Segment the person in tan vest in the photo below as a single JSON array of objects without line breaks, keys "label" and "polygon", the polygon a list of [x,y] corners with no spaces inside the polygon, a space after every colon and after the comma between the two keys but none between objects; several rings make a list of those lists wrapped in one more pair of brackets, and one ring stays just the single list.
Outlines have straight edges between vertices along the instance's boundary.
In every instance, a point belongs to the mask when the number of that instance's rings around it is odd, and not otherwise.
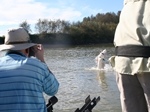
[{"label": "person in tan vest", "polygon": [[122,112],[150,112],[150,57],[150,5],[150,0],[124,0],[124,6],[121,12],[120,17],[119,23],[116,29],[114,40],[115,50],[115,55],[111,57],[109,59],[112,66],[116,72],[116,79],[117,83],[120,93],[120,97],[122,109]]}]

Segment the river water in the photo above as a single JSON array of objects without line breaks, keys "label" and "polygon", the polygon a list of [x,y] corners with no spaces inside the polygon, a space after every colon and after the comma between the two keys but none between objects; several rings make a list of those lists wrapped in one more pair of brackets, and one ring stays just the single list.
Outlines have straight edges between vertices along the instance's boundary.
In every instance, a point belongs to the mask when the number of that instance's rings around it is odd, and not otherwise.
[{"label": "river water", "polygon": [[[120,104],[119,93],[116,83],[115,78],[115,73],[110,65],[108,60],[110,56],[112,56],[114,52],[114,47],[112,46],[101,45],[97,46],[83,46],[75,47],[57,48],[45,47],[45,55],[46,61],[49,67],[55,75],[60,83],[60,88],[56,96],[57,97],[59,101],[54,106],[54,112],[74,112],[77,108],[81,108],[83,106],[85,99],[89,94],[91,98],[92,99],[99,96],[100,96],[100,100],[93,110],[93,112],[121,112],[121,108]],[[108,50],[107,51],[107,57],[105,68],[101,70],[96,69],[95,57],[104,49]],[[47,99],[50,97],[46,96],[45,98]]]},{"label": "river water", "polygon": [[[100,100],[96,106],[94,108],[92,112],[121,112],[121,108],[120,104],[119,93],[116,83],[115,78],[115,73],[110,65],[108,60],[110,56],[112,56],[114,52],[114,46],[98,45],[96,46],[88,46],[68,47],[56,48],[52,48],[49,46],[45,46],[45,59],[47,64],[53,73],[54,73],[60,84],[60,87],[58,92],[56,95],[57,99],[58,97],[58,102],[53,106],[54,110],[52,111],[57,112],[74,112],[77,108],[81,108],[84,104],[85,98],[90,95],[91,99],[100,96]],[[105,68],[101,70],[96,69],[95,57],[104,49],[108,50],[107,51],[107,57]],[[47,102],[50,97],[44,94],[46,100]]]}]

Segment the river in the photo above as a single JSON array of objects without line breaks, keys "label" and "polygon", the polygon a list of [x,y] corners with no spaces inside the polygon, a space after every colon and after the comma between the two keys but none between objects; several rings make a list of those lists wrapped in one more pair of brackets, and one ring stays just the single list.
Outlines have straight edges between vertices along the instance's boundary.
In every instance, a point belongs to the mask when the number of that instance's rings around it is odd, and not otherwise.
[{"label": "river", "polygon": [[[46,61],[48,65],[57,78],[60,83],[60,88],[56,96],[57,97],[59,101],[54,106],[54,112],[74,112],[77,108],[81,108],[83,106],[85,99],[89,94],[91,98],[92,99],[99,96],[100,96],[100,100],[93,110],[93,112],[121,112],[121,108],[120,104],[119,93],[116,83],[115,78],[115,73],[110,65],[108,60],[110,56],[112,56],[114,52],[114,47],[112,46],[101,45],[97,46],[83,46],[75,47],[57,48],[45,47],[45,55]],[[108,50],[107,51],[107,57],[105,68],[101,70],[96,69],[95,57],[104,49]],[[46,96],[45,98],[47,99],[50,97]]]},{"label": "river", "polygon": [[[85,98],[90,95],[91,99],[100,96],[100,100],[96,106],[94,108],[92,112],[121,112],[121,108],[120,104],[119,93],[116,83],[115,78],[115,73],[110,65],[108,60],[110,56],[112,56],[114,52],[114,46],[98,45],[97,46],[93,45],[94,46],[88,46],[68,47],[56,48],[52,48],[49,46],[44,46],[45,48],[45,59],[47,64],[53,73],[54,73],[60,84],[60,87],[58,92],[56,95],[57,99],[58,97],[58,102],[53,106],[54,110],[52,111],[57,112],[74,112],[77,108],[81,108],[84,104]],[[107,58],[105,67],[103,70],[99,70],[96,68],[95,57],[104,49],[108,50],[107,51]],[[47,102],[50,97],[44,94],[44,96]],[[0,57],[4,54],[0,53]]]}]

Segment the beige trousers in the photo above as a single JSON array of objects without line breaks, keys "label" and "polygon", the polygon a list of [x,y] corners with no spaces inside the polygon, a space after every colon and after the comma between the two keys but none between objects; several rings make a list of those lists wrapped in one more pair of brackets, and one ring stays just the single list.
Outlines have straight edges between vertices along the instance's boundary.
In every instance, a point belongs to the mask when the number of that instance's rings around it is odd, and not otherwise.
[{"label": "beige trousers", "polygon": [[134,75],[130,75],[122,74],[117,73],[116,75],[116,79],[117,83],[120,93],[120,97],[122,109],[122,112],[150,112],[150,73],[143,73]]}]

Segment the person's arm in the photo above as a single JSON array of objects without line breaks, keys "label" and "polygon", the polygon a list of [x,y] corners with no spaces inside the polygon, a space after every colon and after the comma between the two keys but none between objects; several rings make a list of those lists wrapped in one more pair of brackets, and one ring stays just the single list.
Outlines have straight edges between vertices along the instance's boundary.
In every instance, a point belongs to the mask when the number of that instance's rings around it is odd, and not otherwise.
[{"label": "person's arm", "polygon": [[[35,52],[35,57],[41,61],[42,62],[46,64],[45,60],[44,59],[44,52],[43,45],[42,44],[38,44],[33,47],[34,54]],[[49,72],[54,75],[50,70],[48,67]]]},{"label": "person's arm", "polygon": [[[43,89],[46,94],[49,95],[53,96],[54,95],[57,93],[59,87],[59,83],[54,75],[50,70],[48,67],[48,65],[46,70],[45,68],[45,77],[43,83]],[[40,44],[36,45],[33,47],[34,54],[35,52],[35,57],[41,61],[42,62],[46,64],[45,60],[44,59],[44,50],[42,45]]]}]

